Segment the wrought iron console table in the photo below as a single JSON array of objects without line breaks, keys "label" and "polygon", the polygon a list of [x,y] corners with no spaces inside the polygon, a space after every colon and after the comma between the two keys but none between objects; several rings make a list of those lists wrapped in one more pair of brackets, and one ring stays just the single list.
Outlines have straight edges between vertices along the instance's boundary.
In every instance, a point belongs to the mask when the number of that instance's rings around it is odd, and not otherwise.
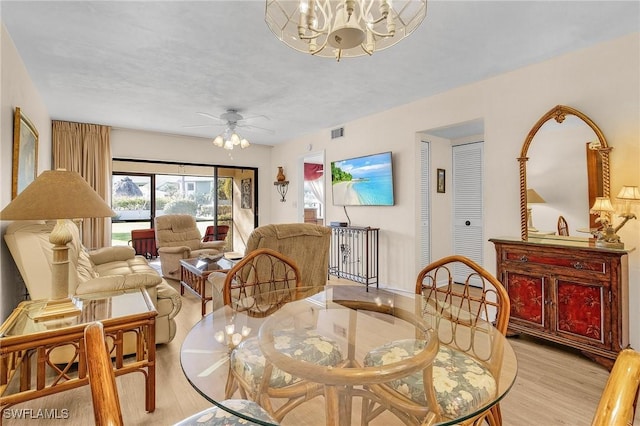
[{"label": "wrought iron console table", "polygon": [[329,274],[342,278],[364,284],[368,287],[371,284],[375,284],[378,289],[379,260],[378,251],[378,240],[379,228],[348,226],[331,226],[332,234],[329,264]]}]

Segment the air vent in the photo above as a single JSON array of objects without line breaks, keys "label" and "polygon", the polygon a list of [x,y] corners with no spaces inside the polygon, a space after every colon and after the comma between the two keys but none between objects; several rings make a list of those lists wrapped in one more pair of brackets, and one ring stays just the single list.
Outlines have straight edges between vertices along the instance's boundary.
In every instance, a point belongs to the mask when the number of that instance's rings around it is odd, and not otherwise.
[{"label": "air vent", "polygon": [[331,130],[331,139],[334,139],[339,138],[344,136],[344,128],[342,127],[340,128],[339,128]]}]

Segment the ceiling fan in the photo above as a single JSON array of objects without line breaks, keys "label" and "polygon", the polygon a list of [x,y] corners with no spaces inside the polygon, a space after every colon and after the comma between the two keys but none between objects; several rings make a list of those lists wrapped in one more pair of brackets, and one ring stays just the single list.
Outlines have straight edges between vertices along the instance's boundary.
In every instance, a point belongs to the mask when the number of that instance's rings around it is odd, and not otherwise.
[{"label": "ceiling fan", "polygon": [[190,126],[184,126],[190,128],[213,127],[225,126],[225,130],[212,141],[215,146],[221,147],[229,150],[238,145],[242,148],[248,147],[249,143],[246,138],[243,138],[237,134],[237,128],[241,128],[244,131],[256,133],[271,134],[275,133],[273,130],[266,128],[248,124],[249,121],[256,119],[263,119],[270,120],[266,115],[258,115],[245,117],[239,113],[237,109],[228,109],[226,112],[218,116],[203,112],[196,112],[200,115],[215,121],[215,124],[210,124]]},{"label": "ceiling fan", "polygon": [[237,109],[228,109],[227,111],[219,116],[204,112],[197,112],[197,114],[215,121],[215,124],[206,124],[202,125],[184,126],[189,128],[214,127],[224,126],[235,129],[236,127],[244,129],[249,132],[272,134],[275,133],[273,130],[266,128],[248,124],[251,121],[258,119],[270,120],[266,115],[261,115],[245,116],[241,115]]}]

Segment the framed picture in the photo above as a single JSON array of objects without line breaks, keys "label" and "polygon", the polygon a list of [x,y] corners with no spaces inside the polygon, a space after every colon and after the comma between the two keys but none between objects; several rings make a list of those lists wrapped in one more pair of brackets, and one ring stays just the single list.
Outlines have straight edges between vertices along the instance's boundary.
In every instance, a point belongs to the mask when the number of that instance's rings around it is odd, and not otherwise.
[{"label": "framed picture", "polygon": [[35,127],[27,117],[23,115],[20,108],[16,106],[14,116],[13,158],[12,163],[12,200],[33,181],[37,175],[38,149],[38,132]]},{"label": "framed picture", "polygon": [[444,193],[446,192],[445,179],[445,169],[437,169],[437,192],[440,193]]},{"label": "framed picture", "polygon": [[251,178],[241,179],[241,208],[249,209],[252,208],[252,182]]}]

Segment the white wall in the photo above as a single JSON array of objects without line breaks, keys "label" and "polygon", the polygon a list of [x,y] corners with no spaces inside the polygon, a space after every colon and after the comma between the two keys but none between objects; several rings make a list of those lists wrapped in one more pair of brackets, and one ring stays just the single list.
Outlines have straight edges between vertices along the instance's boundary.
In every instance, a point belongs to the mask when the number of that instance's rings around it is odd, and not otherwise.
[{"label": "white wall", "polygon": [[[555,105],[562,104],[576,108],[588,116],[600,127],[613,150],[611,156],[611,188],[614,196],[623,184],[640,185],[640,57],[640,33],[628,36],[453,90],[345,124],[345,137],[331,141],[329,128],[274,147],[271,166],[283,165],[287,169],[295,167],[297,159],[311,143],[314,150],[326,150],[326,165],[335,160],[389,150],[393,150],[396,198],[396,205],[392,207],[352,207],[348,211],[354,225],[367,225],[381,228],[381,284],[412,291],[418,270],[415,235],[420,231],[417,213],[419,172],[415,158],[419,155],[416,133],[477,119],[484,119],[484,203],[485,233],[487,237],[520,236],[518,157],[525,138],[537,120]],[[640,281],[640,219],[627,223],[620,234],[627,247],[639,247],[629,255],[630,282],[631,344],[640,349],[640,290],[636,284]],[[296,221],[296,204],[289,200],[285,203],[271,203],[273,222]],[[342,208],[333,206],[327,190],[327,221],[345,220]],[[495,274],[495,249],[488,240],[484,248],[485,267]],[[435,218],[440,214],[437,209],[449,209],[449,203],[439,203],[438,197],[432,197]],[[444,255],[438,248],[439,241],[432,241],[433,252]],[[441,241],[442,247],[451,247],[450,241]],[[326,186],[330,189],[330,176],[326,176]],[[431,228],[441,226],[435,222]],[[432,163],[434,169],[440,165]]]},{"label": "white wall", "polygon": [[[2,23],[0,33],[0,78],[1,82],[0,103],[0,176],[0,205],[3,209],[11,200],[13,132],[13,120],[15,107],[20,107],[23,114],[29,118],[39,132],[38,160],[38,173],[51,168],[51,122],[48,112],[27,71],[20,57],[10,36]],[[0,248],[0,320],[4,321],[16,305],[24,293],[24,286],[19,280],[19,274],[3,239]],[[0,227],[0,233],[4,235],[8,222],[1,222]]]}]

